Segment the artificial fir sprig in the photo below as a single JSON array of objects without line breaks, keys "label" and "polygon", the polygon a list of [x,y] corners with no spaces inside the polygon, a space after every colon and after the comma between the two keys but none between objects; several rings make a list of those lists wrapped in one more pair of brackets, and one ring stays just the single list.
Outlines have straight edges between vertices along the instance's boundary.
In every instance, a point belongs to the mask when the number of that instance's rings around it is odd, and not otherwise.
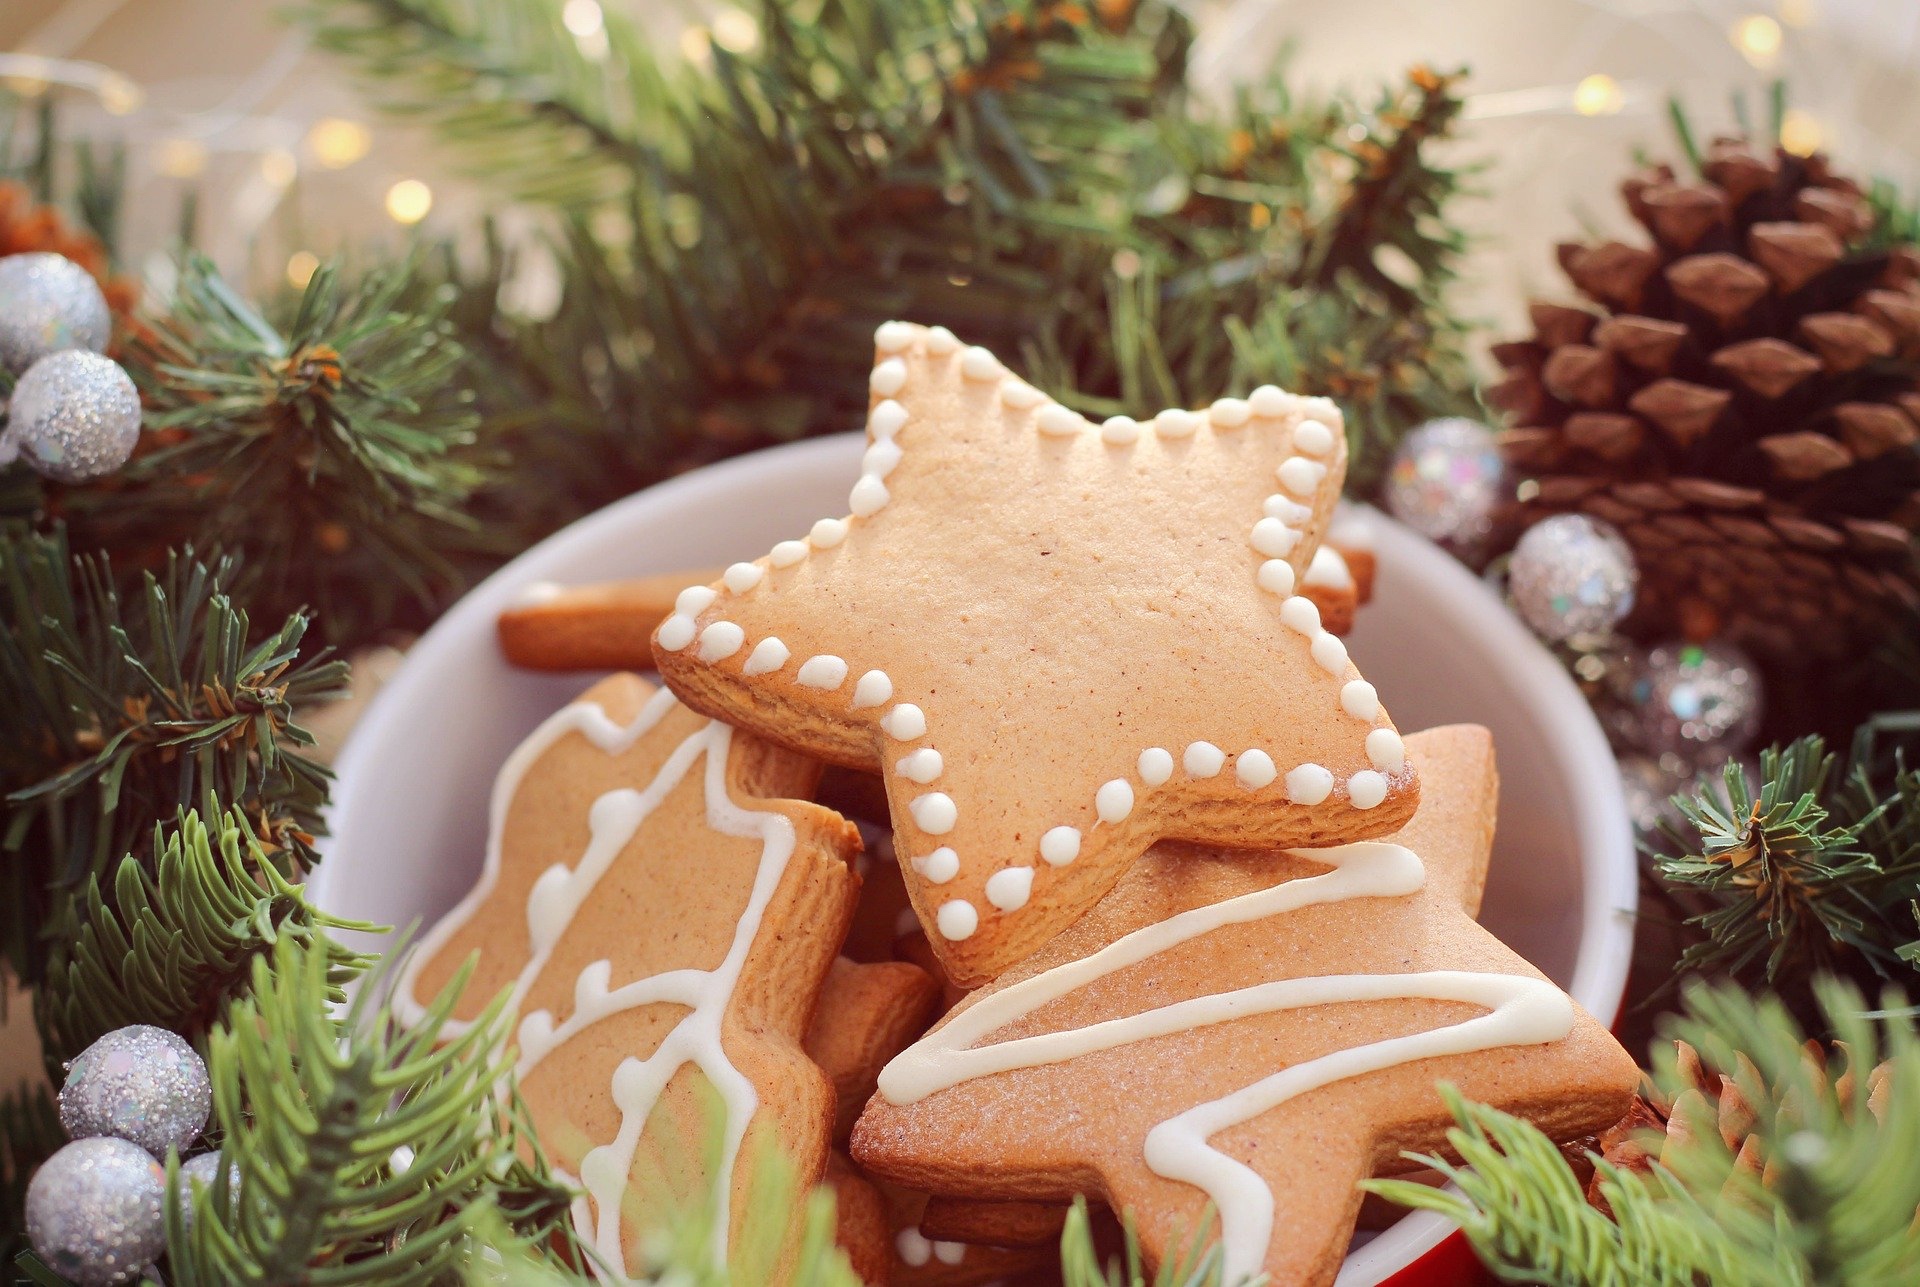
[{"label": "artificial fir sprig", "polygon": [[1723,972],[1754,987],[1777,986],[1798,1002],[1813,971],[1837,971],[1862,980],[1908,975],[1915,941],[1914,902],[1920,895],[1920,773],[1906,764],[1902,748],[1883,749],[1878,726],[1863,727],[1845,759],[1828,752],[1821,738],[1809,737],[1761,754],[1757,790],[1738,763],[1727,765],[1719,789],[1676,798],[1687,824],[1667,826],[1656,869],[1660,879],[1692,913],[1689,923],[1704,935],[1680,957],[1679,972]]},{"label": "artificial fir sprig", "polygon": [[0,1092],[0,1205],[0,1254],[0,1275],[27,1246],[21,1234],[19,1217],[33,1171],[48,1155],[66,1141],[54,1099],[47,1087],[36,1081],[24,1081]]},{"label": "artificial fir sprig", "polygon": [[[1834,1033],[1838,1070],[1809,1058],[1802,1028],[1777,999],[1752,996],[1737,988],[1696,985],[1687,992],[1685,1013],[1670,1025],[1671,1036],[1695,1049],[1710,1066],[1729,1070],[1750,1113],[1738,1153],[1725,1142],[1714,1105],[1698,1094],[1669,1046],[1655,1076],[1661,1093],[1690,1116],[1680,1144],[1670,1135],[1658,1164],[1645,1174],[1598,1162],[1599,1192],[1614,1214],[1611,1220],[1582,1200],[1581,1186],[1560,1150],[1531,1124],[1484,1106],[1453,1101],[1457,1122],[1448,1144],[1461,1163],[1421,1156],[1452,1179],[1458,1192],[1401,1181],[1370,1181],[1368,1187],[1408,1206],[1435,1210],[1460,1222],[1483,1261],[1505,1280],[1563,1287],[1637,1287],[1641,1284],[1739,1283],[1786,1287],[1866,1287],[1908,1281],[1920,1260],[1920,1168],[1913,1166],[1912,1141],[1920,1127],[1920,1032],[1898,1004],[1870,1016],[1856,991],[1828,980],[1815,985],[1825,1026]],[[1885,1059],[1884,1093],[1869,1107],[1864,1087],[1837,1072],[1872,1066]],[[1764,1184],[1744,1154],[1765,1159]]]},{"label": "artificial fir sprig", "polygon": [[328,1003],[335,961],[289,934],[254,959],[252,985],[208,1038],[207,1056],[223,1162],[212,1186],[195,1190],[191,1225],[179,1210],[177,1168],[169,1178],[168,1280],[184,1287],[228,1287],[232,1284],[423,1284],[454,1279],[486,1250],[476,1235],[484,1225],[504,1254],[564,1257],[569,1254],[568,1192],[518,1155],[527,1143],[506,1095],[511,1017],[504,993],[461,1032],[446,1028],[464,973],[430,1004],[421,1022],[402,1030],[378,1001],[383,978],[374,975],[338,1018]]},{"label": "artificial fir sprig", "polygon": [[51,953],[51,962],[36,994],[37,1019],[50,1050],[76,1052],[107,1031],[134,1023],[156,1024],[197,1040],[252,981],[254,960],[267,954],[282,937],[294,938],[328,962],[327,1005],[344,1001],[344,986],[370,962],[328,935],[333,929],[368,930],[371,926],[341,921],[311,907],[239,810],[212,816],[211,831],[198,812],[182,812],[172,824],[157,826],[148,861],[125,856],[109,882],[90,874]]}]

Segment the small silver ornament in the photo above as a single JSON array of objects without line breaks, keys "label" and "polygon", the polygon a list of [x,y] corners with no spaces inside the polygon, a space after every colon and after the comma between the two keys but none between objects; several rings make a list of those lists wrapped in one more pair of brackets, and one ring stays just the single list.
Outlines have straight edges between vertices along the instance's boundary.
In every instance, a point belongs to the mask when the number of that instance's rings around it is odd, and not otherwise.
[{"label": "small silver ornament", "polygon": [[1411,430],[1399,445],[1384,484],[1384,503],[1393,516],[1432,540],[1468,550],[1487,536],[1504,489],[1505,467],[1494,432],[1483,424],[1459,416],[1428,421]]},{"label": "small silver ornament", "polygon": [[1690,770],[1674,756],[1656,757],[1635,754],[1621,757],[1619,763],[1621,784],[1637,839],[1643,842],[1651,841],[1658,835],[1663,824],[1683,824],[1684,816],[1672,802],[1672,797],[1686,789],[1691,781]]},{"label": "small silver ornament", "polygon": [[112,335],[111,313],[102,291],[91,274],[67,258],[47,251],[0,257],[0,366],[18,377],[44,356],[66,350],[104,351]]},{"label": "small silver ornament", "polygon": [[1551,641],[1604,637],[1632,609],[1639,571],[1631,550],[1613,526],[1583,515],[1567,514],[1548,517],[1528,529],[1515,547],[1508,565],[1508,589],[1516,611],[1536,633]]},{"label": "small silver ornament", "polygon": [[43,1164],[30,1183],[24,1210],[29,1242],[45,1264],[81,1287],[109,1287],[136,1279],[165,1249],[165,1172],[149,1154],[130,1142],[113,1138],[87,1138],[66,1144]]},{"label": "small silver ornament", "polygon": [[1755,664],[1740,650],[1725,643],[1693,644],[1677,642],[1649,648],[1637,667],[1628,695],[1635,743],[1652,755],[1676,755],[1693,765],[1714,767],[1746,750],[1761,720],[1763,696],[1761,677]]},{"label": "small silver ornament", "polygon": [[109,474],[126,462],[138,441],[142,420],[139,394],[125,372],[109,358],[82,350],[52,354],[35,363],[15,385],[5,438],[40,473],[63,482],[79,482]]},{"label": "small silver ornament", "polygon": [[58,1099],[62,1124],[72,1137],[114,1136],[129,1141],[162,1158],[170,1148],[183,1152],[204,1130],[211,1108],[211,1088],[207,1068],[191,1045],[174,1032],[148,1025],[132,1025],[105,1034],[71,1061]]},{"label": "small silver ornament", "polygon": [[[196,1184],[201,1188],[211,1191],[219,1175],[222,1159],[221,1151],[215,1150],[195,1157],[179,1164],[179,1201],[185,1226],[190,1230],[194,1222],[193,1190]],[[231,1203],[238,1189],[239,1171],[238,1165],[228,1165],[227,1170],[228,1198]]]}]

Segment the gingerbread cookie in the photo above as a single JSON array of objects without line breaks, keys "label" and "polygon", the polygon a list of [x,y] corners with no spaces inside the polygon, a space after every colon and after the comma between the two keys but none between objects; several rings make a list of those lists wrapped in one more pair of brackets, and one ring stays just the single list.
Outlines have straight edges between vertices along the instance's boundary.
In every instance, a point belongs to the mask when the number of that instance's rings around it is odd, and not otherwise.
[{"label": "gingerbread cookie", "polygon": [[1360,1203],[1358,1180],[1406,1164],[1403,1150],[1442,1148],[1451,1118],[1434,1085],[1449,1080],[1470,1097],[1526,1116],[1559,1139],[1616,1119],[1635,1087],[1635,1064],[1600,1024],[1473,920],[1490,848],[1496,794],[1490,738],[1483,729],[1455,726],[1408,739],[1425,784],[1419,813],[1394,837],[1318,851],[1258,854],[1162,844],[1135,866],[1100,906],[1029,961],[976,994],[888,1066],[852,1137],[855,1160],[887,1180],[958,1197],[1060,1200],[1091,1190],[1131,1216],[1154,1259],[1187,1245],[1213,1204],[1229,1281],[1262,1271],[1277,1283],[1331,1283],[1341,1263]]},{"label": "gingerbread cookie", "polygon": [[909,897],[955,982],[975,985],[1017,963],[1084,914],[1155,840],[1174,837],[1240,847],[1324,845],[1391,832],[1413,813],[1419,788],[1381,703],[1298,588],[1340,493],[1346,442],[1333,404],[1265,387],[1204,409],[1092,424],[943,330],[890,322],[878,330],[867,453],[845,517],[828,517],[759,560],[731,565],[716,585],[689,587],[653,638],[660,674],[691,706],[822,758],[884,773]]},{"label": "gingerbread cookie", "polygon": [[[544,723],[507,761],[493,791],[486,868],[472,893],[428,934],[397,982],[396,1011],[410,1017],[471,959],[474,971],[454,1013],[456,1032],[504,988],[519,1013],[516,1069],[535,1135],[560,1168],[576,1176],[587,1194],[575,1210],[583,1233],[615,1268],[625,1267],[637,1239],[676,1202],[706,1198],[718,1204],[723,1242],[743,1218],[749,1174],[740,1154],[750,1138],[775,1141],[810,1186],[825,1169],[835,1110],[834,1084],[803,1052],[801,1041],[858,897],[856,829],[833,813],[795,798],[813,789],[816,764],[698,715],[633,675],[605,679]],[[714,1174],[701,1172],[718,1104],[723,1145]]]},{"label": "gingerbread cookie", "polygon": [[858,1114],[872,1094],[880,1068],[926,1030],[938,1012],[941,987],[924,969],[905,961],[857,963],[843,956],[835,960],[823,985],[814,1017],[803,1039],[803,1050],[834,1084],[836,1099],[834,1140],[844,1145]]}]

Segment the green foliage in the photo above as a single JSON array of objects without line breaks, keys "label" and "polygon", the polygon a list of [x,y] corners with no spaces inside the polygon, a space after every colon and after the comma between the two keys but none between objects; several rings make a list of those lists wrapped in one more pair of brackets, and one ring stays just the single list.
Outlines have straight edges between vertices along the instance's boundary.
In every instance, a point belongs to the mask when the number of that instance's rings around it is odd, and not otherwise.
[{"label": "green foliage", "polygon": [[59,1147],[66,1139],[53,1097],[43,1084],[23,1082],[0,1093],[0,1268],[8,1264],[27,1247],[20,1218],[30,1177],[42,1159]]},{"label": "green foliage", "polygon": [[327,1004],[343,1002],[345,984],[368,965],[367,959],[326,936],[326,930],[372,928],[338,920],[309,907],[299,886],[287,880],[239,811],[212,814],[216,830],[210,833],[198,812],[184,812],[169,826],[157,826],[149,861],[123,857],[108,888],[93,874],[73,904],[73,927],[60,935],[36,999],[37,1019],[50,1051],[76,1052],[107,1031],[133,1023],[155,1024],[197,1039],[251,981],[253,961],[268,954],[282,937],[292,938],[328,961]]},{"label": "green foliage", "polygon": [[[1644,1175],[1599,1163],[1600,1186],[1615,1219],[1586,1205],[1578,1180],[1557,1147],[1530,1124],[1487,1107],[1451,1099],[1458,1123],[1448,1143],[1463,1164],[1426,1156],[1416,1160],[1440,1168],[1458,1187],[1458,1193],[1401,1181],[1369,1181],[1368,1187],[1406,1205],[1436,1210],[1460,1222],[1482,1259],[1504,1280],[1562,1287],[1637,1287],[1642,1284],[1738,1283],[1785,1287],[1865,1287],[1909,1281],[1920,1260],[1920,1169],[1913,1166],[1911,1142],[1920,1126],[1920,1036],[1906,1013],[1865,1014],[1854,991],[1827,981],[1817,987],[1825,1023],[1836,1033],[1837,1067],[1807,1057],[1802,1030],[1779,1000],[1753,997],[1736,988],[1695,985],[1686,996],[1687,1012],[1670,1025],[1671,1036],[1692,1045],[1709,1066],[1728,1070],[1754,1115],[1749,1146],[1767,1163],[1764,1186],[1723,1142],[1710,1105],[1691,1088],[1669,1049],[1655,1077],[1663,1094],[1687,1115],[1687,1145],[1666,1147],[1661,1165]],[[1847,1088],[1838,1073],[1869,1068],[1889,1060],[1882,1101],[1870,1110],[1858,1078]]]},{"label": "green foliage", "polygon": [[145,447],[117,476],[63,498],[75,542],[84,548],[104,547],[142,564],[172,546],[240,553],[226,590],[272,618],[312,608],[329,640],[354,642],[442,607],[462,583],[453,556],[477,545],[474,521],[461,508],[484,474],[470,458],[477,418],[454,378],[465,357],[444,318],[445,298],[423,298],[410,264],[375,270],[348,287],[329,266],[317,271],[283,325],[275,325],[236,295],[201,257],[188,256],[164,315],[133,337],[122,355],[148,406]]},{"label": "green foliage", "polygon": [[38,981],[45,958],[37,944],[72,926],[61,908],[88,880],[128,853],[144,859],[154,823],[210,798],[243,814],[289,876],[311,864],[328,774],[302,752],[312,739],[292,718],[294,707],[334,695],[345,677],[343,665],[298,657],[307,619],[297,614],[260,638],[224,589],[235,567],[174,554],[130,596],[117,591],[104,559],[71,557],[62,532],[45,535],[0,532],[0,702],[8,728],[0,752],[0,945],[21,979]]},{"label": "green foliage", "polygon": [[[1061,1279],[1065,1287],[1221,1287],[1224,1270],[1222,1249],[1209,1238],[1214,1223],[1211,1209],[1185,1248],[1149,1274],[1130,1218],[1123,1222],[1121,1254],[1103,1264],[1098,1253],[1085,1199],[1077,1196],[1068,1214],[1061,1238]],[[1237,1287],[1259,1287],[1265,1280],[1263,1275]]]},{"label": "green foliage", "polygon": [[1822,739],[1810,736],[1762,754],[1757,793],[1738,764],[1727,765],[1720,789],[1677,799],[1689,826],[1668,826],[1656,868],[1659,878],[1692,912],[1689,923],[1704,935],[1681,956],[1679,971],[1722,972],[1753,986],[1778,986],[1807,1014],[1805,982],[1815,971],[1840,972],[1861,979],[1904,976],[1912,964],[1916,931],[1913,908],[1920,891],[1920,772],[1907,766],[1902,747],[1886,753],[1875,725],[1863,727],[1845,759],[1828,752]]},{"label": "green foliage", "polygon": [[[541,0],[301,0],[295,12],[322,45],[347,56],[390,110],[435,128],[454,161],[504,193],[549,205],[554,235],[546,246],[501,250],[477,276],[444,270],[462,289],[453,315],[478,360],[472,372],[487,422],[510,442],[517,469],[483,497],[501,515],[555,523],[667,473],[746,447],[860,423],[874,324],[893,315],[943,325],[996,351],[1091,414],[1197,403],[1271,379],[1341,399],[1354,422],[1356,480],[1364,486],[1393,437],[1417,419],[1467,406],[1459,327],[1437,306],[1461,247],[1443,212],[1461,180],[1430,156],[1458,113],[1450,81],[1422,72],[1372,105],[1296,100],[1277,82],[1218,112],[1198,112],[1186,93],[1187,19],[1165,6],[907,0],[882,7],[831,0],[770,0],[758,6],[759,44],[745,53],[714,46],[706,68],[658,55],[612,11],[603,51],[588,53]],[[557,314],[532,321],[500,304],[531,261],[550,258],[562,284]]]},{"label": "green foliage", "polygon": [[283,934],[269,952],[254,956],[252,986],[208,1037],[207,1054],[224,1162],[212,1186],[194,1186],[191,1228],[178,1209],[178,1169],[170,1174],[168,1280],[183,1287],[243,1284],[418,1284],[454,1280],[491,1245],[504,1255],[550,1256],[553,1234],[565,1243],[567,1194],[518,1154],[526,1140],[503,1088],[511,1020],[504,993],[463,1031],[446,1027],[464,974],[430,1005],[422,1023],[401,1031],[376,1000],[385,978],[372,975],[338,1017],[328,1004],[337,965],[332,955]]}]

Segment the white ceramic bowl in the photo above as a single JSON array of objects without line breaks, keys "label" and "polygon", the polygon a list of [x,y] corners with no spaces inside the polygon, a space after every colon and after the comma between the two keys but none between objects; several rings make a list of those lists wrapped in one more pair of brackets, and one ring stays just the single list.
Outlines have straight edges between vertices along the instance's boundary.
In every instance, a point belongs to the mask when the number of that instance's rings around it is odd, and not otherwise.
[{"label": "white ceramic bowl", "polygon": [[[857,472],[864,436],[848,434],[758,452],[674,479],[592,515],[527,551],[464,597],[422,638],[361,720],[340,758],[326,856],[309,885],[310,897],[331,913],[391,925],[431,922],[471,886],[481,864],[490,782],[509,752],[547,714],[586,687],[586,677],[535,675],[508,667],[496,647],[495,618],[537,581],[572,585],[749,559],[843,506]],[[1476,577],[1411,530],[1372,514],[1379,568],[1374,602],[1361,613],[1350,651],[1405,731],[1463,720],[1487,725],[1494,734],[1502,778],[1498,837],[1481,919],[1607,1024],[1614,1020],[1623,997],[1636,896],[1634,849],[1614,762],[1594,717],[1564,672]],[[1350,1253],[1339,1287],[1448,1282],[1440,1263],[1459,1263],[1458,1247],[1443,1248],[1452,1227],[1429,1213],[1409,1216]]]}]

